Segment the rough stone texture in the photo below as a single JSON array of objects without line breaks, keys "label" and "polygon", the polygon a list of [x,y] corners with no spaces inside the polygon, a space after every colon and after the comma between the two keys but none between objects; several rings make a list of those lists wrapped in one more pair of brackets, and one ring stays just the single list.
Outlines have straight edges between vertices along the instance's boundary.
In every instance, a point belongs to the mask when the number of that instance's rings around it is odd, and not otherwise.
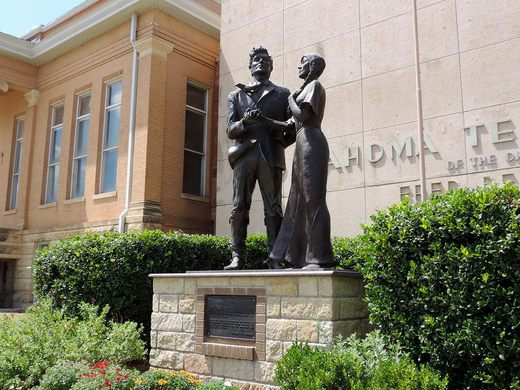
[{"label": "rough stone texture", "polygon": [[178,331],[182,330],[183,316],[179,314],[170,314],[156,313],[152,313],[151,324],[151,329],[155,330]]},{"label": "rough stone texture", "polygon": [[297,322],[297,338],[299,341],[316,342],[318,341],[318,326],[319,322],[310,320],[302,320]]},{"label": "rough stone texture", "polygon": [[278,340],[295,340],[297,336],[297,320],[272,319],[268,319],[266,323],[266,335],[267,339]]},{"label": "rough stone texture", "polygon": [[175,313],[179,311],[178,309],[179,305],[179,300],[178,296],[174,295],[162,295],[160,296],[159,305],[159,311],[164,313],[169,312]]},{"label": "rough stone texture", "polygon": [[184,314],[182,320],[182,330],[185,332],[191,333],[195,332],[195,326],[196,316],[194,315]]},{"label": "rough stone texture", "polygon": [[177,352],[173,351],[169,351],[157,349],[152,349],[150,353],[150,365],[154,367],[161,368],[177,369],[178,370],[183,369],[184,354]]},{"label": "rough stone texture", "polygon": [[155,312],[159,312],[159,296],[158,294],[154,294],[153,296],[152,303],[152,311]]},{"label": "rough stone texture", "polygon": [[179,299],[179,312],[184,313],[195,313],[196,299],[192,297],[188,297],[184,296],[180,298]]},{"label": "rough stone texture", "polygon": [[198,374],[208,374],[211,372],[210,368],[210,364],[211,358],[198,354],[186,354],[184,361],[184,368],[186,371]]},{"label": "rough stone texture", "polygon": [[314,298],[300,297],[298,298],[282,298],[281,304],[282,308],[281,312],[282,318],[299,318],[304,319],[308,318],[325,319],[330,319],[334,320],[339,318],[339,301],[337,300],[321,298]]},{"label": "rough stone texture", "polygon": [[268,297],[267,300],[267,306],[266,310],[267,312],[267,316],[271,318],[276,318],[280,317],[281,313],[281,301],[279,297]]},{"label": "rough stone texture", "polygon": [[254,380],[259,382],[275,384],[274,380],[276,364],[268,362],[256,362],[254,368]]},{"label": "rough stone texture", "polygon": [[340,304],[340,318],[346,319],[367,318],[369,313],[368,312],[368,308],[366,304],[362,299],[356,298],[344,298],[346,299],[341,299]]},{"label": "rough stone texture", "polygon": [[276,361],[280,359],[282,357],[283,353],[283,341],[267,340],[266,343],[266,360],[269,361]]}]

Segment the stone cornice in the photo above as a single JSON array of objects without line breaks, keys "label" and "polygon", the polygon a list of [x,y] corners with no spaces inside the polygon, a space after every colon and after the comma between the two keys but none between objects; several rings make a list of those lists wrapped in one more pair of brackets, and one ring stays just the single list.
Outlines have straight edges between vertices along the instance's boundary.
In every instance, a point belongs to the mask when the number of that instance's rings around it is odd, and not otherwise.
[{"label": "stone cornice", "polygon": [[[130,19],[132,13],[155,7],[213,37],[218,37],[219,33],[220,19],[219,15],[196,2],[192,0],[120,0],[108,2],[102,6],[87,13],[74,23],[64,27],[53,34],[35,43],[28,42],[24,39],[11,36],[0,32],[0,53],[4,54],[35,65],[41,65],[81,45],[87,41],[101,34]],[[24,36],[28,38],[42,32],[46,32],[94,4],[96,0],[91,0],[75,8],[45,27],[41,27]]]}]

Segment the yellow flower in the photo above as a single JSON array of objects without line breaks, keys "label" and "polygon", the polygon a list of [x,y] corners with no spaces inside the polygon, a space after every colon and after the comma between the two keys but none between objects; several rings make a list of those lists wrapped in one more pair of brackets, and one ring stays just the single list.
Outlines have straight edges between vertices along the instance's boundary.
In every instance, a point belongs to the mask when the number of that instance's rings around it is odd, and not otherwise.
[{"label": "yellow flower", "polygon": [[139,385],[142,384],[142,380],[140,377],[135,380],[135,384]]},{"label": "yellow flower", "polygon": [[163,386],[167,384],[168,382],[166,380],[160,379],[156,382],[161,386]]}]

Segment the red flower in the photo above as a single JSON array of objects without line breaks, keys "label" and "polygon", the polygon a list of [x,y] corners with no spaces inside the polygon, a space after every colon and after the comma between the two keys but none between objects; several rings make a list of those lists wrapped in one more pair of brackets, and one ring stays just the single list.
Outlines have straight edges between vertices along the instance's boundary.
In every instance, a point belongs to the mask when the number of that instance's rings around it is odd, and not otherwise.
[{"label": "red flower", "polygon": [[105,371],[100,371],[100,374],[105,375],[108,373]]},{"label": "red flower", "polygon": [[119,382],[121,381],[121,377],[117,376],[119,377],[116,377],[116,381]]},{"label": "red flower", "polygon": [[110,364],[108,360],[103,360],[105,361],[95,363],[90,367],[93,369],[103,369],[107,367]]},{"label": "red flower", "polygon": [[116,370],[117,372],[121,371],[121,368],[117,367]]},{"label": "red flower", "polygon": [[124,375],[123,378],[124,380],[125,378],[125,380],[129,378],[129,376],[128,375]]},{"label": "red flower", "polygon": [[109,381],[105,381],[104,385],[107,387],[111,387],[111,383]]}]

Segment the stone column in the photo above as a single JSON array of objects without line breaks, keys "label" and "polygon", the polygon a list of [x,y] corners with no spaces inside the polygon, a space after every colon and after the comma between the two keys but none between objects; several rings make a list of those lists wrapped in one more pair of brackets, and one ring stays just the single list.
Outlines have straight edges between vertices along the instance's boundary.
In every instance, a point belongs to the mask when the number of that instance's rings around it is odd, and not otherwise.
[{"label": "stone column", "polygon": [[152,35],[140,39],[133,44],[139,54],[138,87],[137,91],[136,124],[133,177],[132,199],[127,220],[129,224],[139,224],[135,227],[159,227],[162,222],[161,197],[162,177],[163,168],[162,163],[165,115],[167,56],[173,50],[174,44],[157,36]]},{"label": "stone column", "polygon": [[28,215],[31,175],[33,170],[32,161],[36,123],[37,110],[37,106],[40,93],[37,89],[33,89],[23,95],[27,102],[27,107],[25,113],[24,135],[22,149],[22,154],[20,178],[18,193],[18,206],[17,208],[20,212],[20,229],[27,229],[28,219],[25,217]]}]

